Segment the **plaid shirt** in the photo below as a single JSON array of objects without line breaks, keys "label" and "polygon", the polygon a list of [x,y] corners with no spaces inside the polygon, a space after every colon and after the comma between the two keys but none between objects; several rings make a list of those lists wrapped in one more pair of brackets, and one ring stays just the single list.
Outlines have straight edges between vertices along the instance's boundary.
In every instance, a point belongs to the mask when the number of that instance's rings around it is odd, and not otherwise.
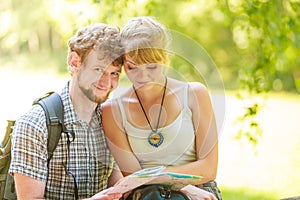
[{"label": "plaid shirt", "polygon": [[67,130],[72,130],[75,134],[75,140],[71,142],[69,156],[67,152],[67,135],[63,133],[49,165],[49,172],[47,166],[47,132],[46,121],[44,113],[40,106],[33,106],[33,108],[18,120],[14,128],[12,144],[12,157],[10,169],[10,173],[19,173],[37,180],[46,182],[45,199],[74,199],[74,181],[71,175],[66,173],[66,168],[75,176],[77,184],[79,198],[87,198],[106,188],[108,179],[112,171],[114,160],[108,148],[101,124],[101,110],[99,105],[96,109],[89,124],[80,120],[75,111],[70,99],[68,85],[63,90],[61,95],[64,106],[64,119]]}]

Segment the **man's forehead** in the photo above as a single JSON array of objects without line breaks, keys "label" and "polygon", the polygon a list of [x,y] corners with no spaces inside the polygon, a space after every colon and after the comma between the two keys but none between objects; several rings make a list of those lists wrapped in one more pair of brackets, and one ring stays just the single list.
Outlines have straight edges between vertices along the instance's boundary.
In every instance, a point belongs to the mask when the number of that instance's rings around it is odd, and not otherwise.
[{"label": "man's forehead", "polygon": [[93,65],[99,67],[104,70],[103,71],[107,70],[120,71],[121,71],[122,66],[121,64],[117,65],[113,64],[115,63],[111,61],[106,59],[107,60],[103,59],[105,60],[101,59],[97,59],[96,63]]},{"label": "man's forehead", "polygon": [[115,71],[121,71],[122,67],[122,65],[117,65],[119,66],[113,65],[111,62],[110,64],[104,65],[100,65],[101,67],[104,71],[108,70]]},{"label": "man's forehead", "polygon": [[[104,51],[99,51],[93,50],[89,53],[89,56],[90,58],[98,63],[102,66],[106,66],[106,67],[113,64],[116,58],[112,58],[111,55],[108,55],[103,52]],[[115,66],[118,67],[120,66]]]},{"label": "man's forehead", "polygon": [[112,69],[117,71],[121,71],[122,67],[122,65],[118,65],[118,66],[112,64],[109,66],[113,68]]}]

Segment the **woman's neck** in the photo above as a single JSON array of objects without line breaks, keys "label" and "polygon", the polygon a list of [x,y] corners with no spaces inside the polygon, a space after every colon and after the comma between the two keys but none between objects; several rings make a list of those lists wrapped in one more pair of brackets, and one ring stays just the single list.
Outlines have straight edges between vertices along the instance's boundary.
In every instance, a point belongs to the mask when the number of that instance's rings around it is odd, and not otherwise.
[{"label": "woman's neck", "polygon": [[164,77],[163,79],[164,80],[159,83],[153,83],[137,88],[136,89],[133,85],[133,93],[135,93],[136,92],[139,97],[141,101],[146,102],[152,102],[158,99],[161,99],[164,91],[165,90],[167,86],[166,84],[167,78]]}]

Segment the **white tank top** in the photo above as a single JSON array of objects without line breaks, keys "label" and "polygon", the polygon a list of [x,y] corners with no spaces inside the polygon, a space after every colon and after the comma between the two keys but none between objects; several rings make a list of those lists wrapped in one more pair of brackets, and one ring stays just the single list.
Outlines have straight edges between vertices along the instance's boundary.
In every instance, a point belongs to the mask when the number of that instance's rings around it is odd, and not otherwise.
[{"label": "white tank top", "polygon": [[152,131],[149,129],[143,129],[137,128],[127,121],[125,110],[120,98],[117,99],[120,110],[122,116],[123,124],[125,130],[127,134],[128,140],[133,151],[139,161],[142,168],[153,167],[160,165],[166,166],[170,165],[174,166],[188,163],[192,162],[196,160],[195,141],[195,137],[192,119],[192,113],[188,105],[188,83],[184,88],[183,108],[181,112],[175,120],[167,126],[159,128],[158,131],[162,134],[164,138],[163,142],[160,146],[156,147],[152,146],[148,143],[148,137]]}]

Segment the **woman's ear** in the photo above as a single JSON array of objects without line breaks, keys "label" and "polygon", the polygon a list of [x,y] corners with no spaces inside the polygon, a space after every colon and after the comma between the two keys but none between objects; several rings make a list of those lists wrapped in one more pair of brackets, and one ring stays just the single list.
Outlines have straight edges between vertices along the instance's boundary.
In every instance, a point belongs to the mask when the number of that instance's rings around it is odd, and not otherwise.
[{"label": "woman's ear", "polygon": [[68,59],[69,61],[69,69],[71,72],[72,73],[77,72],[79,70],[80,64],[81,64],[79,55],[75,52],[71,52],[69,55]]}]

